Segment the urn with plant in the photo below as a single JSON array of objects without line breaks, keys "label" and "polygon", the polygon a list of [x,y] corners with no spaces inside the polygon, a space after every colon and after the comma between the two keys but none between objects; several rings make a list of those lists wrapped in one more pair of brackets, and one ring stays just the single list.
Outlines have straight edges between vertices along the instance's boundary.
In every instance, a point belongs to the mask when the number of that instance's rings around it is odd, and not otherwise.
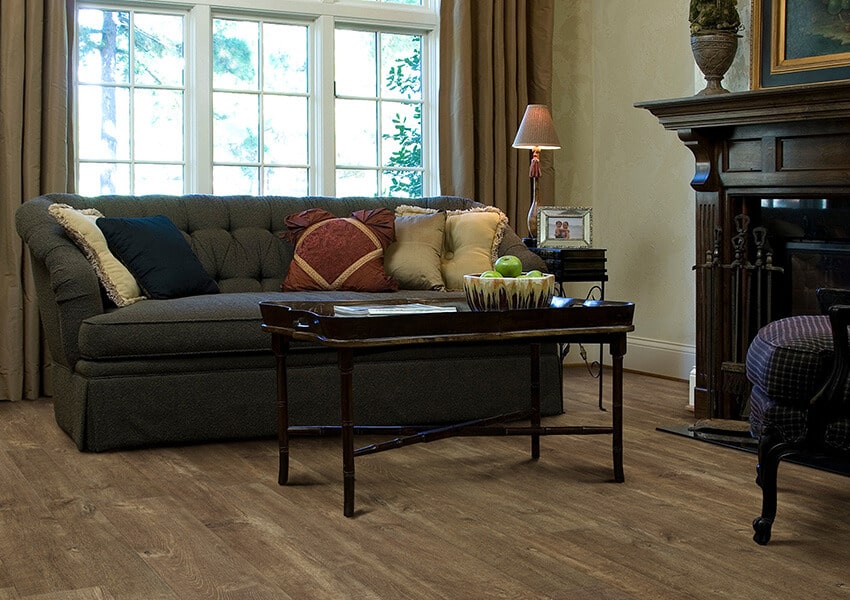
[{"label": "urn with plant", "polygon": [[734,60],[739,38],[738,32],[741,27],[740,17],[737,8],[737,0],[690,0],[689,15],[692,49],[696,63],[705,77],[707,85],[698,95],[710,95],[729,92],[721,86],[721,81]]}]

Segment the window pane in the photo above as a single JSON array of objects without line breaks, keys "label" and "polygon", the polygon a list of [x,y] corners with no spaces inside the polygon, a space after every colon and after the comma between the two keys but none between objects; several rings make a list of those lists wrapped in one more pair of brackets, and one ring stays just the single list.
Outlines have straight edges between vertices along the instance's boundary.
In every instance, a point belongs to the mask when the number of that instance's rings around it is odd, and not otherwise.
[{"label": "window pane", "polygon": [[84,160],[97,159],[128,159],[130,146],[129,101],[128,89],[122,88],[92,86],[80,86],[78,93],[80,107],[77,132],[80,158]]},{"label": "window pane", "polygon": [[415,105],[393,102],[385,102],[382,106],[382,165],[389,166],[421,167],[421,114],[420,105]]},{"label": "window pane", "polygon": [[403,197],[421,197],[423,192],[422,189],[422,171],[385,171],[382,175],[382,195],[386,196]]},{"label": "window pane", "polygon": [[421,99],[421,38],[416,36],[393,34],[381,34],[381,73],[382,87],[381,94],[383,98],[416,99]]},{"label": "window pane", "polygon": [[135,91],[134,114],[135,123],[134,156],[136,160],[177,161],[183,162],[183,92],[176,91],[140,89]]},{"label": "window pane", "polygon": [[376,73],[376,34],[371,32],[354,31],[338,29],[335,34],[335,72],[336,94],[343,96],[360,96],[373,97],[377,96]]},{"label": "window pane", "polygon": [[340,197],[345,196],[360,196],[373,197],[377,195],[377,172],[373,170],[336,169],[336,195]]},{"label": "window pane", "polygon": [[133,193],[138,195],[149,194],[166,194],[179,195],[184,194],[183,167],[179,165],[153,165],[137,164],[134,169],[135,173]]},{"label": "window pane", "polygon": [[303,97],[264,96],[264,162],[269,163],[296,165],[306,165],[308,161],[308,142],[307,99]]},{"label": "window pane", "polygon": [[258,77],[259,23],[253,22],[213,19],[213,86],[217,88],[245,90],[258,90]]},{"label": "window pane", "polygon": [[258,96],[250,94],[243,94],[218,92],[213,95],[214,113],[213,138],[214,154],[214,162],[248,162],[255,163],[259,160],[258,137],[258,123],[259,119],[258,104]]},{"label": "window pane", "polygon": [[307,28],[303,26],[272,24],[266,23],[263,27],[263,62],[264,70],[263,74],[264,90],[291,93],[306,93],[308,89],[307,58]]},{"label": "window pane", "polygon": [[130,167],[126,164],[102,163],[80,163],[79,169],[78,194],[91,196],[104,194],[129,193],[130,189]]},{"label": "window pane", "polygon": [[78,13],[79,36],[78,41],[79,49],[78,80],[87,83],[129,83],[129,13],[97,10],[93,9],[80,9]]},{"label": "window pane", "polygon": [[336,100],[336,137],[337,165],[354,166],[376,166],[377,154],[376,113],[377,103],[373,101],[355,100]]},{"label": "window pane", "polygon": [[135,14],[134,22],[135,72],[135,81],[136,85],[182,86],[184,69],[183,52],[183,17],[158,14]]},{"label": "window pane", "polygon": [[241,194],[258,195],[259,191],[258,168],[252,167],[216,166],[213,170],[213,193],[217,195],[228,195]]},{"label": "window pane", "polygon": [[263,194],[303,196],[309,194],[308,181],[308,173],[307,169],[285,168],[263,168]]}]

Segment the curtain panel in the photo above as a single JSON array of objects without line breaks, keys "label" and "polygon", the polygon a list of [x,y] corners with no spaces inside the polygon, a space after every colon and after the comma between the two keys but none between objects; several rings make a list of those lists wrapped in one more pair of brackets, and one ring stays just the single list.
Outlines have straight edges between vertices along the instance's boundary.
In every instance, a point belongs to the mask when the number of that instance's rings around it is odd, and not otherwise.
[{"label": "curtain panel", "polygon": [[[467,197],[499,208],[507,214],[512,225],[521,236],[527,235],[526,219],[531,201],[531,183],[528,173],[531,151],[512,149],[512,144],[526,107],[530,103],[551,105],[554,0],[441,0],[440,33],[440,106],[439,111],[440,177],[442,193]],[[546,204],[553,204],[554,180],[551,153],[542,152],[541,157],[542,176],[539,181],[538,196]]]},{"label": "curtain panel", "polygon": [[25,201],[42,193],[73,191],[73,162],[70,128],[72,111],[69,92],[70,66],[69,50],[72,41],[74,0],[1,0],[0,5],[0,207],[1,215],[0,273],[3,283],[0,298],[0,400],[34,399],[50,393],[47,374],[50,360],[40,330],[37,302],[29,257],[15,229],[14,216],[16,208]]}]

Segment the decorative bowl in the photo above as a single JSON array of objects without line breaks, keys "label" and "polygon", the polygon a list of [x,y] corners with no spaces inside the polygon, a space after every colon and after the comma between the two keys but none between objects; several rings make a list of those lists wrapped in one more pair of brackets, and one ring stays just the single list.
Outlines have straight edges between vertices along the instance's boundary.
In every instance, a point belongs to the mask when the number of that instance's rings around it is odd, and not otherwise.
[{"label": "decorative bowl", "polygon": [[480,277],[480,274],[464,275],[464,289],[467,302],[472,311],[500,311],[549,307],[554,294],[555,278],[553,274],[545,274],[540,277],[518,277],[514,278]]}]

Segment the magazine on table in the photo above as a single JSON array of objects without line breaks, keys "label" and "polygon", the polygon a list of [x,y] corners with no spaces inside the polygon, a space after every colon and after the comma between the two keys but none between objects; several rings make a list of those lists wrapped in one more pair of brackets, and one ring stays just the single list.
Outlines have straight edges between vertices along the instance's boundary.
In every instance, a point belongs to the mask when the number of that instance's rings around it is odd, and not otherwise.
[{"label": "magazine on table", "polygon": [[409,304],[365,305],[334,305],[334,315],[342,317],[386,316],[412,314],[457,312],[457,307],[450,305],[435,305],[420,303],[411,303]]}]

